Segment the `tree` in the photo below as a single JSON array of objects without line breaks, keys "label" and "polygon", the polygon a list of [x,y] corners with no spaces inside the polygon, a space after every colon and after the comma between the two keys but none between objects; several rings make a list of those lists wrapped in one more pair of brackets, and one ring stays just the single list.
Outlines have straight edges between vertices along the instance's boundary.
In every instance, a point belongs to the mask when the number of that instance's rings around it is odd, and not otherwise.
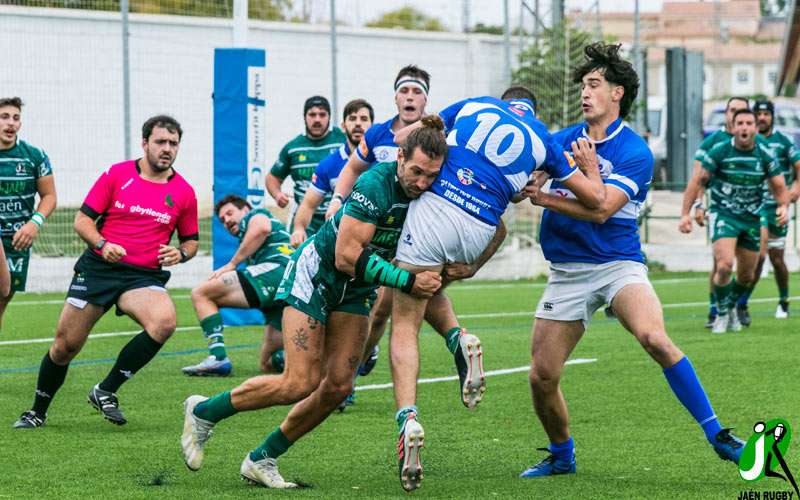
[{"label": "tree", "polygon": [[519,68],[512,75],[513,84],[524,85],[533,91],[537,99],[537,116],[550,127],[561,128],[579,121],[583,115],[580,105],[580,84],[572,82],[572,68],[583,61],[583,48],[593,41],[593,36],[589,33],[571,26],[565,21],[555,27],[546,29],[519,54]]},{"label": "tree", "polygon": [[411,7],[403,7],[403,8],[385,13],[378,18],[367,23],[366,26],[370,27],[400,29],[424,31],[447,31],[438,19],[429,16]]}]

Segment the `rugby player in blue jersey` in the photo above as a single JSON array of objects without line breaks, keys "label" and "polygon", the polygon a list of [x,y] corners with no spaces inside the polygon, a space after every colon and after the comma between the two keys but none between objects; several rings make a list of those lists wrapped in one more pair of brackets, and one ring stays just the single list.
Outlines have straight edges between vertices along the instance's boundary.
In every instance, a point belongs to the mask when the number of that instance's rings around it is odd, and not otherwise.
[{"label": "rugby player in blue jersey", "polygon": [[[488,258],[483,248],[492,246],[502,215],[510,202],[522,199],[519,195],[535,169],[541,169],[570,186],[587,205],[598,206],[603,202],[604,192],[598,169],[581,173],[552,139],[545,126],[535,118],[534,95],[523,87],[515,87],[503,94],[503,100],[488,96],[466,99],[447,107],[439,113],[445,124],[449,152],[438,178],[429,191],[412,203],[400,239],[397,256],[398,266],[415,273],[422,270],[442,272],[447,265],[456,263],[467,270],[465,277],[470,277]],[[418,332],[428,299],[421,300],[398,291],[394,294],[392,334],[390,341],[391,363],[397,413],[400,481],[406,490],[416,489],[423,477],[419,454],[424,432],[418,420],[416,389],[419,366]],[[446,337],[448,347],[456,359],[460,381],[460,397],[465,406],[472,408],[480,401],[484,388],[480,341],[462,327]],[[398,134],[398,141],[403,141],[404,131]]]},{"label": "rugby player in blue jersey", "polygon": [[630,110],[639,86],[638,76],[629,62],[619,58],[619,45],[606,45],[599,42],[584,48],[586,60],[574,70],[574,81],[581,84],[581,104],[586,122],[559,131],[554,138],[564,146],[575,145],[583,152],[575,157],[578,163],[594,163],[599,166],[605,185],[605,199],[599,208],[589,208],[574,198],[572,189],[555,179],[547,195],[532,186],[528,187],[532,202],[545,208],[541,226],[540,240],[545,257],[551,264],[550,278],[536,311],[532,337],[532,357],[530,380],[534,408],[550,441],[549,456],[520,475],[527,478],[576,472],[573,440],[569,430],[567,408],[560,386],[561,371],[568,357],[582,336],[594,312],[604,304],[609,304],[622,325],[633,334],[650,356],[661,366],[671,389],[701,427],[707,439],[721,458],[738,463],[744,443],[721,426],[688,358],[678,349],[666,334],[661,304],[648,279],[640,248],[636,219],[640,206],[644,201],[652,178],[653,157],[644,140],[622,122]]}]

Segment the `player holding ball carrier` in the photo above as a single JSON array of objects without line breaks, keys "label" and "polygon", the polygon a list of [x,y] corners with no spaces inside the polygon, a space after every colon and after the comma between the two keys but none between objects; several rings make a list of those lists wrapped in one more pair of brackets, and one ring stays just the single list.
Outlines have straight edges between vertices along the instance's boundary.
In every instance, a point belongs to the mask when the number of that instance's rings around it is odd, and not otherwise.
[{"label": "player holding ball carrier", "polygon": [[[88,402],[108,420],[120,426],[128,422],[119,408],[116,393],[120,386],[140,370],[154,357],[176,329],[176,310],[165,288],[171,273],[161,268],[185,262],[194,256],[198,247],[198,224],[196,195],[190,184],[173,169],[182,134],[180,124],[172,117],[161,115],[147,119],[142,128],[143,157],[113,165],[102,174],[92,187],[75,219],[74,229],[89,246],[74,266],[75,273],[58,323],[54,342],[42,359],[32,409],[23,413],[15,424],[14,428],[36,428],[44,425],[49,405],[65,379],[70,362],[80,351],[94,325],[115,304],[117,315],[127,314],[144,329],[123,347],[107,377],[89,391]],[[179,248],[167,245],[176,229],[180,240]]]}]

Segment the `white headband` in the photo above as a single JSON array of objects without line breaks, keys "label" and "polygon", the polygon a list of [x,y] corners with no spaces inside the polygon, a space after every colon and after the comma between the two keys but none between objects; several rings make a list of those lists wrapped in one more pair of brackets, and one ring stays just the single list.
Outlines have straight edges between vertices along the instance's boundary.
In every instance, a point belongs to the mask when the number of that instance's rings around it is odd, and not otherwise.
[{"label": "white headband", "polygon": [[395,92],[397,92],[401,87],[406,86],[419,88],[427,98],[428,92],[428,88],[424,81],[418,79],[412,78],[405,78],[398,81],[395,86]]}]

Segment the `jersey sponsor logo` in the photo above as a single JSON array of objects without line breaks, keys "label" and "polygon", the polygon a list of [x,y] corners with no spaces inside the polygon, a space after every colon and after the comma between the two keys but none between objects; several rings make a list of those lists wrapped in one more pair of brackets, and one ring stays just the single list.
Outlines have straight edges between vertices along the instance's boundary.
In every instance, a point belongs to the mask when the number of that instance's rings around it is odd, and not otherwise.
[{"label": "jersey sponsor logo", "polygon": [[18,200],[10,200],[5,202],[0,202],[0,213],[12,213],[21,212],[25,210],[25,208],[22,202]]},{"label": "jersey sponsor logo", "polygon": [[24,163],[21,162],[16,165],[16,174],[19,175],[25,175],[26,173],[25,167]]},{"label": "jersey sponsor logo", "polygon": [[114,203],[115,207],[116,208],[121,209],[121,210],[125,208],[125,205],[119,201],[117,200],[116,199]]},{"label": "jersey sponsor logo", "polygon": [[360,142],[358,147],[359,151],[364,158],[368,155],[369,151],[368,145],[366,143],[365,139],[362,138]]},{"label": "jersey sponsor logo", "polygon": [[460,182],[465,185],[471,185],[474,181],[474,174],[472,170],[468,168],[459,168],[457,172],[457,176]]},{"label": "jersey sponsor logo", "polygon": [[361,204],[370,210],[377,210],[377,206],[363,194],[359,192],[354,191],[351,195],[351,199]]},{"label": "jersey sponsor logo", "polygon": [[136,214],[146,215],[154,218],[156,222],[163,224],[169,224],[171,220],[171,214],[164,212],[160,212],[151,208],[142,207],[138,205],[130,206],[130,212]]},{"label": "jersey sponsor logo", "polygon": [[318,178],[316,173],[314,173],[313,175],[312,173],[311,182],[314,184],[316,184]]}]

